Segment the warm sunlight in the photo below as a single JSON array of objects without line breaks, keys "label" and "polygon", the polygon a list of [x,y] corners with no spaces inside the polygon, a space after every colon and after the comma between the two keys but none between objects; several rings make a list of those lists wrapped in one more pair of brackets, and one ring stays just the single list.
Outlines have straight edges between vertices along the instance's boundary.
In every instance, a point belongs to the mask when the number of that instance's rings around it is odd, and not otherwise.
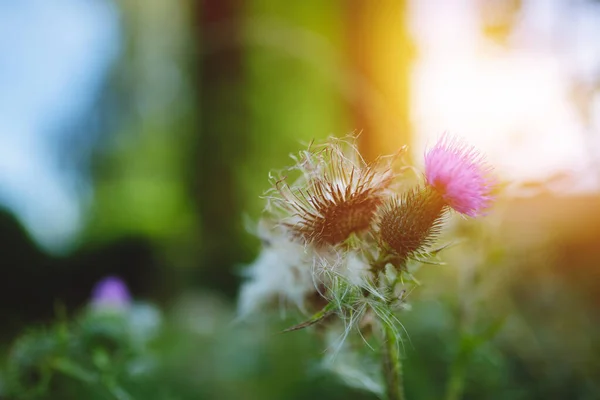
[{"label": "warm sunlight", "polygon": [[576,169],[584,167],[586,162],[581,129],[578,120],[566,98],[566,88],[561,84],[560,73],[555,62],[549,57],[516,55],[499,57],[489,56],[479,58],[464,56],[452,62],[441,59],[437,62],[431,61],[422,63],[416,72],[414,114],[417,127],[429,138],[445,130],[456,132],[483,147],[493,161],[514,177],[524,179],[541,178],[565,168]]},{"label": "warm sunlight", "polygon": [[412,83],[413,97],[412,110],[413,122],[421,148],[442,132],[447,130],[457,134],[476,144],[487,153],[488,157],[507,178],[520,181],[541,180],[557,175],[578,176],[569,186],[569,190],[582,191],[598,189],[598,181],[595,175],[580,173],[593,169],[594,150],[578,109],[572,100],[573,74],[560,53],[549,43],[543,46],[530,44],[509,49],[486,40],[475,26],[466,23],[469,19],[468,10],[452,9],[457,15],[464,11],[463,20],[455,19],[455,25],[442,27],[440,33],[434,24],[422,23],[416,30],[417,41],[424,49],[415,64]]}]

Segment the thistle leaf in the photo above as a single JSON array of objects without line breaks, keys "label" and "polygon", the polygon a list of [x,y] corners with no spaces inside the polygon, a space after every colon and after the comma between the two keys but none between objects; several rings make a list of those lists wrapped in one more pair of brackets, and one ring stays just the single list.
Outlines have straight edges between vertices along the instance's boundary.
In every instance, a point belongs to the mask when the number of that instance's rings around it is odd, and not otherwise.
[{"label": "thistle leaf", "polygon": [[294,331],[306,328],[315,324],[321,321],[334,313],[336,311],[334,310],[335,306],[331,303],[328,303],[324,308],[316,313],[309,319],[299,324],[293,326],[282,331],[281,333],[285,333]]}]

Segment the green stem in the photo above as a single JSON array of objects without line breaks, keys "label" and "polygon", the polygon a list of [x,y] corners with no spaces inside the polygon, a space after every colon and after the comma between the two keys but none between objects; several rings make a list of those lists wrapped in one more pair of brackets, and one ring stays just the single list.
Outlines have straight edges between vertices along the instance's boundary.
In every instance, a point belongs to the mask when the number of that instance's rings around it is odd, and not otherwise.
[{"label": "green stem", "polygon": [[450,375],[446,390],[445,400],[459,400],[463,396],[464,388],[466,367],[469,357],[469,351],[466,350],[464,346],[461,346],[458,354],[451,366]]},{"label": "green stem", "polygon": [[399,349],[397,341],[393,331],[390,326],[384,323],[383,326],[384,335],[383,360],[383,371],[385,380],[387,400],[405,400],[403,372]]}]

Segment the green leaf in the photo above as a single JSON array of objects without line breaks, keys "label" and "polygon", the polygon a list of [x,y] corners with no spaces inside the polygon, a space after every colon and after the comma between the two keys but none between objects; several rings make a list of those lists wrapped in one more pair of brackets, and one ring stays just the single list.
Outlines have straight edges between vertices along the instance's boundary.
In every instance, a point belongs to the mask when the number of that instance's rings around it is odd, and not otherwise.
[{"label": "green leaf", "polygon": [[302,329],[313,325],[317,323],[331,315],[335,312],[335,307],[332,303],[328,303],[323,309],[316,313],[308,320],[299,324],[293,326],[282,331],[282,333],[285,333]]},{"label": "green leaf", "polygon": [[52,366],[54,369],[68,376],[89,384],[97,382],[98,378],[96,374],[84,368],[72,361],[68,359],[64,358],[58,358],[53,361]]}]

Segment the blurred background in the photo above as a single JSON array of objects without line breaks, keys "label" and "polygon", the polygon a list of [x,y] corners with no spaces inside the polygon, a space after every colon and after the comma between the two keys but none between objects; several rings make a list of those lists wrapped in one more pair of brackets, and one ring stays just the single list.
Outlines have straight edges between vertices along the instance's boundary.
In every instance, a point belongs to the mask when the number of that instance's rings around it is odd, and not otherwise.
[{"label": "blurred background", "polygon": [[[0,398],[232,399],[375,398],[368,393],[351,389],[318,368],[322,345],[307,332],[273,336],[285,324],[276,316],[248,327],[231,326],[243,266],[253,260],[261,245],[249,230],[260,216],[269,171],[289,165],[289,155],[314,140],[360,132],[359,146],[367,160],[409,144],[414,165],[421,166],[423,150],[444,131],[456,133],[484,152],[502,180],[507,182],[495,209],[483,222],[457,221],[448,230],[468,239],[447,253],[448,266],[423,269],[424,287],[412,296],[413,310],[403,317],[411,340],[405,350],[408,398],[533,399],[600,399],[600,43],[600,2],[591,0],[351,0],[289,2],[270,0],[1,0],[0,15]],[[85,328],[81,315],[95,283],[110,274],[123,278],[134,298],[149,305],[152,317],[166,325],[152,344],[161,379],[112,376],[107,391],[70,363],[53,369],[42,362],[48,353],[65,355],[44,342],[74,323]],[[108,365],[100,355],[91,365]]]}]

